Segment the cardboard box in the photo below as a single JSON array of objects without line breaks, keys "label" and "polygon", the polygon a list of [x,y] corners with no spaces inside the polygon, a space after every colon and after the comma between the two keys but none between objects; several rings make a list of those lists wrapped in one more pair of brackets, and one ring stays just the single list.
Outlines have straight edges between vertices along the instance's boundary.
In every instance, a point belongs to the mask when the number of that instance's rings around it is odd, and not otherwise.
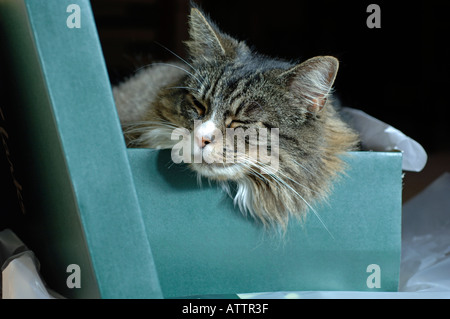
[{"label": "cardboard box", "polygon": [[[241,215],[232,205],[232,201],[214,186],[198,187],[194,178],[177,164],[167,168],[170,152],[138,149],[126,149],[115,108],[91,9],[88,0],[6,0],[1,3],[2,27],[8,36],[6,48],[10,57],[11,81],[15,94],[3,111],[16,129],[9,132],[10,141],[18,141],[12,149],[21,149],[20,154],[28,154],[25,167],[27,180],[23,180],[23,194],[26,211],[22,223],[13,229],[36,254],[41,263],[41,271],[49,286],[62,295],[73,298],[154,298],[285,290],[368,290],[393,291],[397,290],[400,259],[401,187],[401,153],[356,152],[345,158],[349,165],[347,175],[338,182],[328,204],[316,208],[330,232],[311,213],[303,227],[292,222],[284,238],[269,233]],[[70,274],[67,270],[74,263],[81,268],[81,288],[69,288],[66,281]],[[72,20],[77,9],[82,18],[80,27]]]}]

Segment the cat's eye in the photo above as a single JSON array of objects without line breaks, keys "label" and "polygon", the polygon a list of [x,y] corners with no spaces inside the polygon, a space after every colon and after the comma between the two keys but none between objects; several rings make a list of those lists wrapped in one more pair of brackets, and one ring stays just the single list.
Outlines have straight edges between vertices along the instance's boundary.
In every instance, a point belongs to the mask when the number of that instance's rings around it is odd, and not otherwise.
[{"label": "cat's eye", "polygon": [[262,109],[262,107],[260,103],[256,101],[252,101],[246,106],[245,111],[245,112],[247,115],[254,114],[261,111]]},{"label": "cat's eye", "polygon": [[227,128],[236,128],[243,125],[244,123],[240,121],[236,120],[232,120],[226,123],[226,125]]},{"label": "cat's eye", "polygon": [[204,104],[197,100],[194,96],[189,94],[187,97],[190,102],[196,111],[199,116],[202,117],[204,116],[206,112],[206,108]]}]

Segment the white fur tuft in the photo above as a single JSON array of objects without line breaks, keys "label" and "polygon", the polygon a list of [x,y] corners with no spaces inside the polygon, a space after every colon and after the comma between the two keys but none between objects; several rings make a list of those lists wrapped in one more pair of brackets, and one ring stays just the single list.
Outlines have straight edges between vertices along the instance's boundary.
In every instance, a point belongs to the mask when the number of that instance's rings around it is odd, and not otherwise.
[{"label": "white fur tuft", "polygon": [[233,200],[235,206],[237,205],[242,213],[246,214],[247,212],[254,216],[254,211],[252,203],[253,201],[252,190],[249,182],[244,179],[240,181],[239,181],[237,185],[238,186],[236,195],[235,196]]}]

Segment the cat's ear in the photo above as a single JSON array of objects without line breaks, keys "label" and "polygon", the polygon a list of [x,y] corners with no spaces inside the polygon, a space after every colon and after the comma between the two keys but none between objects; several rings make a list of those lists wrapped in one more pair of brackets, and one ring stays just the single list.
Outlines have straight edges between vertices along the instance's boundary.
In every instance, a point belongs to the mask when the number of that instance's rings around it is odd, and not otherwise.
[{"label": "cat's ear", "polygon": [[319,56],[310,59],[298,65],[283,73],[284,76],[288,76],[290,88],[293,94],[301,97],[302,100],[306,101],[308,111],[312,113],[316,113],[323,109],[331,90],[338,71],[339,63],[337,59],[331,56]]},{"label": "cat's ear", "polygon": [[199,8],[192,6],[189,18],[189,33],[190,39],[186,42],[190,55],[194,58],[198,57],[207,58],[216,58],[222,56],[234,56],[238,45],[238,41],[223,33],[219,30]]}]

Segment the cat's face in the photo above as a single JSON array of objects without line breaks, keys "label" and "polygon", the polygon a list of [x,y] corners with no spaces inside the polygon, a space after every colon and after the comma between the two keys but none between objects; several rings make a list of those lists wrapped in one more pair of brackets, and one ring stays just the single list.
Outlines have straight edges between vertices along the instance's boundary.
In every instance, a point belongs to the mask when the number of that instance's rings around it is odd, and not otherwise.
[{"label": "cat's face", "polygon": [[[279,129],[281,113],[277,106],[289,103],[287,96],[279,89],[283,84],[281,79],[277,77],[281,72],[277,69],[261,70],[257,68],[258,62],[250,61],[246,62],[254,63],[254,67],[236,59],[228,61],[220,61],[191,64],[195,70],[195,78],[191,76],[186,76],[183,86],[187,88],[179,100],[180,106],[180,114],[184,121],[183,127],[189,128],[191,139],[186,139],[186,143],[192,143],[192,157],[202,158],[201,162],[192,160],[190,164],[193,169],[205,176],[215,179],[238,179],[248,172],[251,162],[258,162],[276,169],[274,161],[278,161],[279,154],[274,153],[267,154],[264,158],[261,151],[263,147],[269,152],[277,149],[278,145],[272,145],[271,137],[276,133],[273,129]],[[297,115],[284,112],[284,116],[292,118]]]},{"label": "cat's face", "polygon": [[190,159],[184,158],[194,170],[204,176],[218,180],[237,180],[246,175],[271,173],[278,170],[280,164],[286,161],[286,155],[298,153],[310,153],[314,142],[321,136],[318,113],[324,105],[337,71],[337,60],[331,57],[316,58],[299,65],[261,56],[251,51],[246,45],[222,33],[197,10],[193,9],[190,22],[190,30],[191,40],[187,43],[190,50],[190,59],[183,67],[186,73],[181,82],[173,88],[168,88],[169,107],[176,111],[169,121],[189,130],[189,136],[185,135],[182,143],[178,145],[185,149],[191,148]]}]

